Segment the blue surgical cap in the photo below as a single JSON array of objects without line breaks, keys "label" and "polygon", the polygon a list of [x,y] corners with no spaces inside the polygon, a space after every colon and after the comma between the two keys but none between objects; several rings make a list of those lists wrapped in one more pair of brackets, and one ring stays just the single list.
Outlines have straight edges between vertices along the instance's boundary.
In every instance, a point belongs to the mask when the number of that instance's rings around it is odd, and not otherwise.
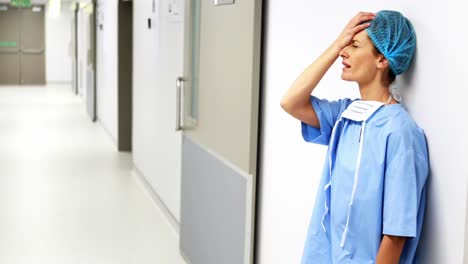
[{"label": "blue surgical cap", "polygon": [[410,67],[416,44],[416,35],[411,22],[400,13],[396,11],[382,10],[377,13],[376,17],[372,20],[370,25],[366,30],[371,40],[377,49],[389,62],[390,68],[395,75],[398,75],[406,71]]}]

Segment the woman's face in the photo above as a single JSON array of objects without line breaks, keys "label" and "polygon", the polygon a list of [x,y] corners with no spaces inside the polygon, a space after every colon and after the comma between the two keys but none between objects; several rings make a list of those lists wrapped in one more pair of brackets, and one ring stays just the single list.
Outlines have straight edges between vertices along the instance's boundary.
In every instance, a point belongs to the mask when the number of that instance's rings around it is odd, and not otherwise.
[{"label": "woman's face", "polygon": [[355,35],[351,43],[340,51],[340,56],[343,60],[344,67],[342,71],[341,78],[347,81],[356,81],[359,85],[364,85],[374,80],[378,70],[377,65],[379,58],[378,54],[366,31],[364,30]]}]

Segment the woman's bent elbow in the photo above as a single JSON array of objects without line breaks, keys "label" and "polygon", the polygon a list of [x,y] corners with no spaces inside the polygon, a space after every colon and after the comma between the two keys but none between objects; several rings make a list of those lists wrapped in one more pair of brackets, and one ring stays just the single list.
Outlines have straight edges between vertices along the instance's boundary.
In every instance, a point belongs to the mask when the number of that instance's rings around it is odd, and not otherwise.
[{"label": "woman's bent elbow", "polygon": [[283,98],[280,102],[280,107],[281,105],[282,109],[288,113],[291,113],[291,106],[288,102],[288,101]]}]

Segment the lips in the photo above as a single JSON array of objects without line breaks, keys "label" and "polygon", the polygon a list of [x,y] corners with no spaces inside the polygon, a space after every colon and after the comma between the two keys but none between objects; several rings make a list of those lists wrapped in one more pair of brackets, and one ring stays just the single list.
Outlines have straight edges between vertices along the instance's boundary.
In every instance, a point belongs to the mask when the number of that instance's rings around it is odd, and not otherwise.
[{"label": "lips", "polygon": [[351,66],[344,61],[342,63],[345,68],[351,68]]}]

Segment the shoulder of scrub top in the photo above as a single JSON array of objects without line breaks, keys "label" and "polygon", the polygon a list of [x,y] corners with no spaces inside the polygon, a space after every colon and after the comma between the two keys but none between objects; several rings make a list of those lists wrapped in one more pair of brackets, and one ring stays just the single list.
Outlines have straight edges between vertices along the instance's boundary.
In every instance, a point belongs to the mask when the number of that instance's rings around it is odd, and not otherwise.
[{"label": "shoulder of scrub top", "polygon": [[425,134],[422,128],[421,129],[405,109],[400,105],[396,105],[395,110],[385,118],[388,121],[383,124],[383,128],[387,137],[387,143],[394,144],[403,144],[407,150],[412,150],[424,156],[428,156],[427,149],[427,144]]}]

